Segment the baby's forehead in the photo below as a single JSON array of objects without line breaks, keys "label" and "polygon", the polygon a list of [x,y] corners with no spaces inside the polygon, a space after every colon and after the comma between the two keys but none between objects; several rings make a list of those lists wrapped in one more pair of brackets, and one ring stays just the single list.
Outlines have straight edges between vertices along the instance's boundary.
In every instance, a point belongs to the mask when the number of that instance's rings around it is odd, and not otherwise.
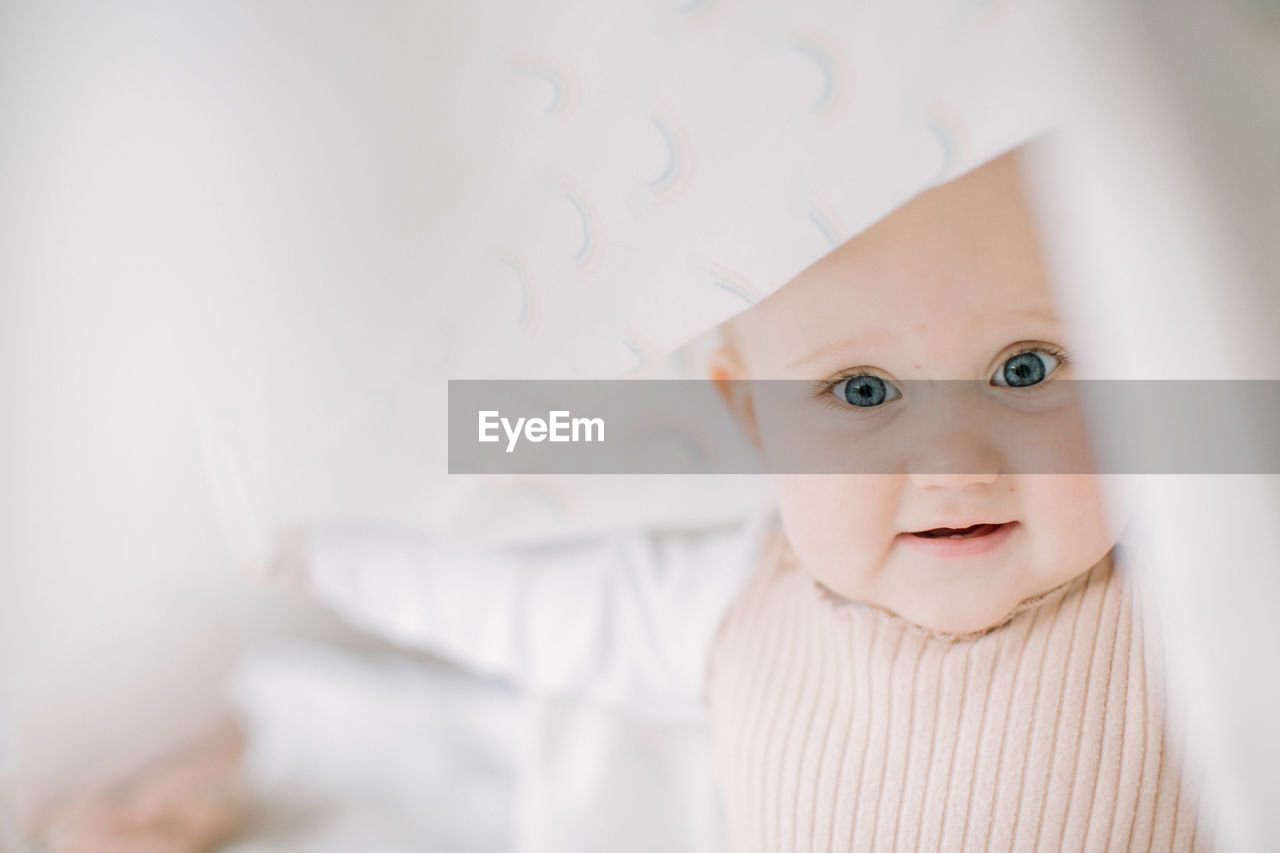
[{"label": "baby's forehead", "polygon": [[1027,319],[1056,322],[1055,301],[1036,231],[1012,158],[1007,156],[921,195],[824,256],[728,325],[736,335],[795,327],[816,335],[826,328],[854,326],[865,334],[889,334],[915,326],[983,320],[1002,323]]},{"label": "baby's forehead", "polygon": [[922,264],[903,257],[901,264],[878,259],[874,264],[834,263],[822,269],[812,268],[780,288],[768,298],[725,324],[729,335],[740,337],[790,330],[821,337],[833,329],[853,331],[868,339],[883,338],[922,328],[964,326],[977,331],[989,327],[1003,328],[1017,325],[1056,326],[1059,322],[1057,304],[1048,277],[1038,265],[1025,263],[1016,253],[972,253],[948,265],[943,258]]}]

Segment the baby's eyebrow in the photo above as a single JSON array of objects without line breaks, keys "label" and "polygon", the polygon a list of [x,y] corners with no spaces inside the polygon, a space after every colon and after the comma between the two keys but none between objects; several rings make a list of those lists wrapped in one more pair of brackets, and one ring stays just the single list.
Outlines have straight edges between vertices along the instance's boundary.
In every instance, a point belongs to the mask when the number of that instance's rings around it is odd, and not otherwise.
[{"label": "baby's eyebrow", "polygon": [[989,312],[987,316],[1018,319],[1027,319],[1052,324],[1060,324],[1060,319],[1053,310],[1045,308],[1035,308],[1037,309]]},{"label": "baby's eyebrow", "polygon": [[810,355],[788,365],[789,369],[816,361],[829,354],[844,350],[860,343],[864,344],[880,340],[888,336],[888,330],[880,330],[836,341],[823,345]]},{"label": "baby's eyebrow", "polygon": [[[820,347],[810,355],[789,364],[787,368],[795,368],[818,360],[830,354],[842,351],[856,344],[868,344],[889,337],[889,329],[880,329],[829,343]],[[986,315],[993,318],[1030,320],[1057,327],[1061,321],[1052,310],[1038,309],[990,312]]]}]

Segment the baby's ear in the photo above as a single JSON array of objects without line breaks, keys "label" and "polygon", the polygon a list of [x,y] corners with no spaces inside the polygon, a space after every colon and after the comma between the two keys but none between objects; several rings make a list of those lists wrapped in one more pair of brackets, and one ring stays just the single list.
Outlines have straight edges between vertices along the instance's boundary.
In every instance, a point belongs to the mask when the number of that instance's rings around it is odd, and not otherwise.
[{"label": "baby's ear", "polygon": [[750,385],[739,353],[730,343],[724,343],[713,351],[708,359],[708,373],[744,434],[755,447],[762,449],[758,433],[750,390]]}]

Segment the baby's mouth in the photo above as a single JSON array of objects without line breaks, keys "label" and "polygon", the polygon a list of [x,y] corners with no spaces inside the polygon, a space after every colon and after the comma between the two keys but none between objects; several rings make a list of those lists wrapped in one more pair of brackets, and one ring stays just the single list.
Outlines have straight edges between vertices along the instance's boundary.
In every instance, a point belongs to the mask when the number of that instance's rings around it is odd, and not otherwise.
[{"label": "baby's mouth", "polygon": [[972,539],[989,535],[1014,522],[1007,522],[1002,524],[987,523],[977,524],[964,528],[953,528],[943,527],[913,532],[910,535],[922,538],[936,539],[940,538],[959,539]]}]

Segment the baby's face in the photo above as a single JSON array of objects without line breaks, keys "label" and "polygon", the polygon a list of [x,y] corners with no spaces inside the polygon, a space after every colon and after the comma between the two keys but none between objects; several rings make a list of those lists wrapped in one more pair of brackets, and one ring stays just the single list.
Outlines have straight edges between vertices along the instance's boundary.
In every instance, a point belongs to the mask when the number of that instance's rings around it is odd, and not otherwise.
[{"label": "baby's face", "polygon": [[[994,404],[1015,411],[1017,395],[1070,377],[1069,348],[1063,338],[1013,156],[1007,155],[914,200],[813,266],[725,327],[729,345],[712,357],[714,379],[793,379],[785,387],[830,387],[829,399],[796,399],[786,417],[864,419],[848,453],[892,435],[893,406],[909,405],[901,380],[980,379]],[[1104,511],[1101,478],[1087,473],[1030,474],[1018,442],[1001,442],[992,433],[957,428],[945,418],[936,418],[924,456],[886,467],[883,474],[778,474],[777,485],[784,530],[801,565],[834,594],[889,609],[918,624],[949,633],[978,630],[999,622],[1018,602],[1070,580],[1107,556],[1116,539]],[[753,402],[748,383],[720,383],[728,402],[765,453],[796,436]],[[1079,444],[1083,433],[1066,428],[1067,419],[1021,407],[1038,440]],[[987,535],[959,540],[916,535],[935,528],[964,528],[976,521],[1004,526],[976,530]]]}]

